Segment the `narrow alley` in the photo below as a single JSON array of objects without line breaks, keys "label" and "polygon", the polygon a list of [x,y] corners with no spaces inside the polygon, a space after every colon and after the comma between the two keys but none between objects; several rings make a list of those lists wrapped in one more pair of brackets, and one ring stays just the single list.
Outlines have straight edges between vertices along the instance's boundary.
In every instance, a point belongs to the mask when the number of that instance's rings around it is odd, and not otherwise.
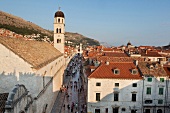
[{"label": "narrow alley", "polygon": [[63,87],[59,93],[57,97],[56,101],[53,107],[53,109],[51,113],[86,113],[86,97],[85,99],[86,88],[84,84],[84,82],[82,78],[83,76],[83,69],[81,57],[77,54],[78,55],[75,55],[68,65],[65,72],[64,83],[62,87]]}]

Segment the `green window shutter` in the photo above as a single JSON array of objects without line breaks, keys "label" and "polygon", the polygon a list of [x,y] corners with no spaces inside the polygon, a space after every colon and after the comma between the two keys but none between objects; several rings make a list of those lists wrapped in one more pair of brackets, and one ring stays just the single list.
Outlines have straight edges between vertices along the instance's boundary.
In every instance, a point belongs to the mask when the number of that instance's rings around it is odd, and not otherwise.
[{"label": "green window shutter", "polygon": [[146,94],[151,94],[151,87],[147,87],[147,91]]},{"label": "green window shutter", "polygon": [[163,104],[163,100],[158,100],[158,104]]},{"label": "green window shutter", "polygon": [[159,88],[159,95],[163,95],[163,88]]},{"label": "green window shutter", "polygon": [[164,82],[164,78],[160,78],[160,82]]},{"label": "green window shutter", "polygon": [[148,78],[148,82],[152,82],[152,78]]}]

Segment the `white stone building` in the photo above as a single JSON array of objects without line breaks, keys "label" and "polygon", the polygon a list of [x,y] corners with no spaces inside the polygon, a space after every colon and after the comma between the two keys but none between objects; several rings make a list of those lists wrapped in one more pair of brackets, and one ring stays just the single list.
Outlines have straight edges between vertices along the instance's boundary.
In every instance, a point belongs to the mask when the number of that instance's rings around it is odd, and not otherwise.
[{"label": "white stone building", "polygon": [[90,113],[168,113],[170,112],[169,105],[170,100],[169,91],[170,87],[169,82],[169,77],[160,64],[151,62],[135,62],[135,64],[132,63],[134,62],[108,62],[105,64],[101,64],[88,78],[88,85],[87,112]]},{"label": "white stone building", "polygon": [[170,104],[169,100],[170,100],[169,92],[170,87],[169,82],[169,76],[165,71],[161,65],[157,62],[139,62],[139,67],[141,71],[143,78],[144,76],[143,83],[143,88],[141,88],[141,89],[143,93],[143,97],[142,95],[143,101],[143,109],[144,113],[169,113],[170,111],[169,104]]},{"label": "white stone building", "polygon": [[139,87],[142,87],[142,77],[138,71],[137,67],[131,62],[113,63],[115,62],[108,63],[108,62],[105,64],[101,64],[88,78],[88,92],[87,107],[87,111],[90,113],[121,113],[126,112],[124,113],[136,112],[136,110],[141,111],[142,109],[142,92]]},{"label": "white stone building", "polygon": [[[29,92],[33,98],[34,100],[32,111],[34,113],[50,113],[58,93],[63,82],[63,74],[65,69],[66,63],[64,56],[64,42],[64,35],[65,31],[64,24],[65,26],[64,19],[64,13],[60,11],[55,12],[54,21],[55,19],[54,26],[54,47],[49,44],[45,42],[32,41],[28,41],[23,39],[19,39],[6,37],[0,37],[0,92],[1,94],[10,92],[16,84],[23,84]],[[6,112],[10,112],[14,113],[25,112],[29,112],[24,109],[18,106],[16,111],[12,106],[11,108],[11,112],[9,108]],[[59,23],[59,19],[61,19],[60,21]],[[58,28],[58,33],[57,31]]]}]

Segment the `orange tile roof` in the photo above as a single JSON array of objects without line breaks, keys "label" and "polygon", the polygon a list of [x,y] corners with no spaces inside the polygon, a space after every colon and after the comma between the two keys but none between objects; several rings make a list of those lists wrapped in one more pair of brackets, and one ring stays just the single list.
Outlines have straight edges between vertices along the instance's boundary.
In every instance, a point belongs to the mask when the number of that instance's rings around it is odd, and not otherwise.
[{"label": "orange tile roof", "polygon": [[113,49],[111,48],[103,48],[103,51],[113,51]]},{"label": "orange tile roof", "polygon": [[164,70],[166,71],[167,75],[169,75],[170,78],[170,65],[164,65]]},{"label": "orange tile roof", "polygon": [[[149,75],[158,77],[156,76],[167,76],[167,74],[163,68],[159,63],[155,62],[140,62],[139,61],[138,66],[141,71],[143,75],[148,76]],[[152,64],[153,68],[154,69],[150,69],[149,66],[151,66]],[[155,64],[157,64],[157,68],[154,67]]]},{"label": "orange tile roof", "polygon": [[152,46],[140,46],[137,48],[144,49],[154,49],[154,47]]},{"label": "orange tile roof", "polygon": [[[131,69],[133,69],[137,67],[131,62],[113,62],[111,63],[110,61],[109,65],[103,64],[102,64],[87,78],[102,78],[117,79],[142,79],[141,75],[139,74],[141,73],[139,73],[135,75],[134,76],[131,72]],[[113,69],[115,69],[116,68],[120,70],[120,74],[118,75],[117,75],[113,73]]]},{"label": "orange tile roof", "polygon": [[98,46],[95,48],[100,49],[104,48],[102,47],[104,46]]},{"label": "orange tile roof", "polygon": [[115,52],[103,52],[104,54],[104,56],[108,56],[117,57],[127,57],[129,56],[125,53]]},{"label": "orange tile roof", "polygon": [[83,54],[84,57],[93,58],[98,57],[96,56],[101,56],[102,54],[98,52],[94,51],[89,51],[91,52],[84,51]]},{"label": "orange tile roof", "polygon": [[148,52],[141,51],[141,56],[154,57],[163,57],[156,51],[146,51]]},{"label": "orange tile roof", "polygon": [[96,67],[94,66],[90,66],[90,69],[96,69]]},{"label": "orange tile roof", "polygon": [[108,61],[111,62],[133,62],[134,60],[143,61],[144,61],[144,58],[136,57],[116,57],[104,56],[101,56],[97,57],[97,60],[101,62],[101,61],[104,62]]}]

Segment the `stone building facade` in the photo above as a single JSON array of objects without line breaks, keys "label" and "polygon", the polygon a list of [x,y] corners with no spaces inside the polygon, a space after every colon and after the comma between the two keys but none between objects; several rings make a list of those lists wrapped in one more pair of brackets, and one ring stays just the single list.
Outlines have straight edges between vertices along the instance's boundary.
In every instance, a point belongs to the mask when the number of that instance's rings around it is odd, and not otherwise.
[{"label": "stone building facade", "polygon": [[[60,43],[59,46],[55,46],[54,42],[54,47],[49,44],[46,42],[30,41],[20,38],[2,37],[1,35],[0,40],[0,66],[3,68],[0,68],[0,93],[3,94],[7,93],[8,94],[8,98],[6,108],[6,113],[9,113],[9,109],[11,109],[11,113],[20,113],[18,112],[25,113],[23,112],[32,113],[47,113],[51,112],[54,102],[63,83],[63,77],[65,68],[70,59],[64,57],[62,46],[64,49],[64,43]],[[9,100],[14,87],[17,83],[19,86],[15,86],[20,88],[20,86],[20,85],[24,86],[23,92],[27,90],[28,91],[26,95],[30,95],[32,98],[32,105],[31,110],[28,111],[24,106],[26,102],[27,101],[22,101],[22,99],[20,99],[19,105],[14,106],[14,105],[9,108]],[[63,30],[62,35],[62,40],[64,40],[64,32]],[[56,41],[55,32],[54,33],[54,41]],[[55,18],[58,16],[56,11]],[[54,24],[54,28],[56,25],[58,24]],[[22,102],[23,108],[21,105]],[[16,96],[15,99],[17,98]],[[27,97],[22,97],[25,98]]]},{"label": "stone building facade", "polygon": [[[87,111],[93,113],[114,113],[129,112],[141,109],[142,99],[142,91],[137,87],[142,87],[142,78],[136,67],[132,62],[114,63],[108,63],[108,62],[105,64],[101,64],[88,78],[88,100]],[[132,73],[134,72],[131,70],[137,71],[136,73]]]},{"label": "stone building facade", "polygon": [[137,63],[129,62],[107,62],[106,64],[102,64],[98,67],[89,75],[88,80],[88,84],[87,109],[88,113],[168,113],[170,112],[169,105],[170,96],[169,95],[169,87],[170,89],[169,81],[169,77],[163,68],[159,63],[151,62],[135,62]]}]

